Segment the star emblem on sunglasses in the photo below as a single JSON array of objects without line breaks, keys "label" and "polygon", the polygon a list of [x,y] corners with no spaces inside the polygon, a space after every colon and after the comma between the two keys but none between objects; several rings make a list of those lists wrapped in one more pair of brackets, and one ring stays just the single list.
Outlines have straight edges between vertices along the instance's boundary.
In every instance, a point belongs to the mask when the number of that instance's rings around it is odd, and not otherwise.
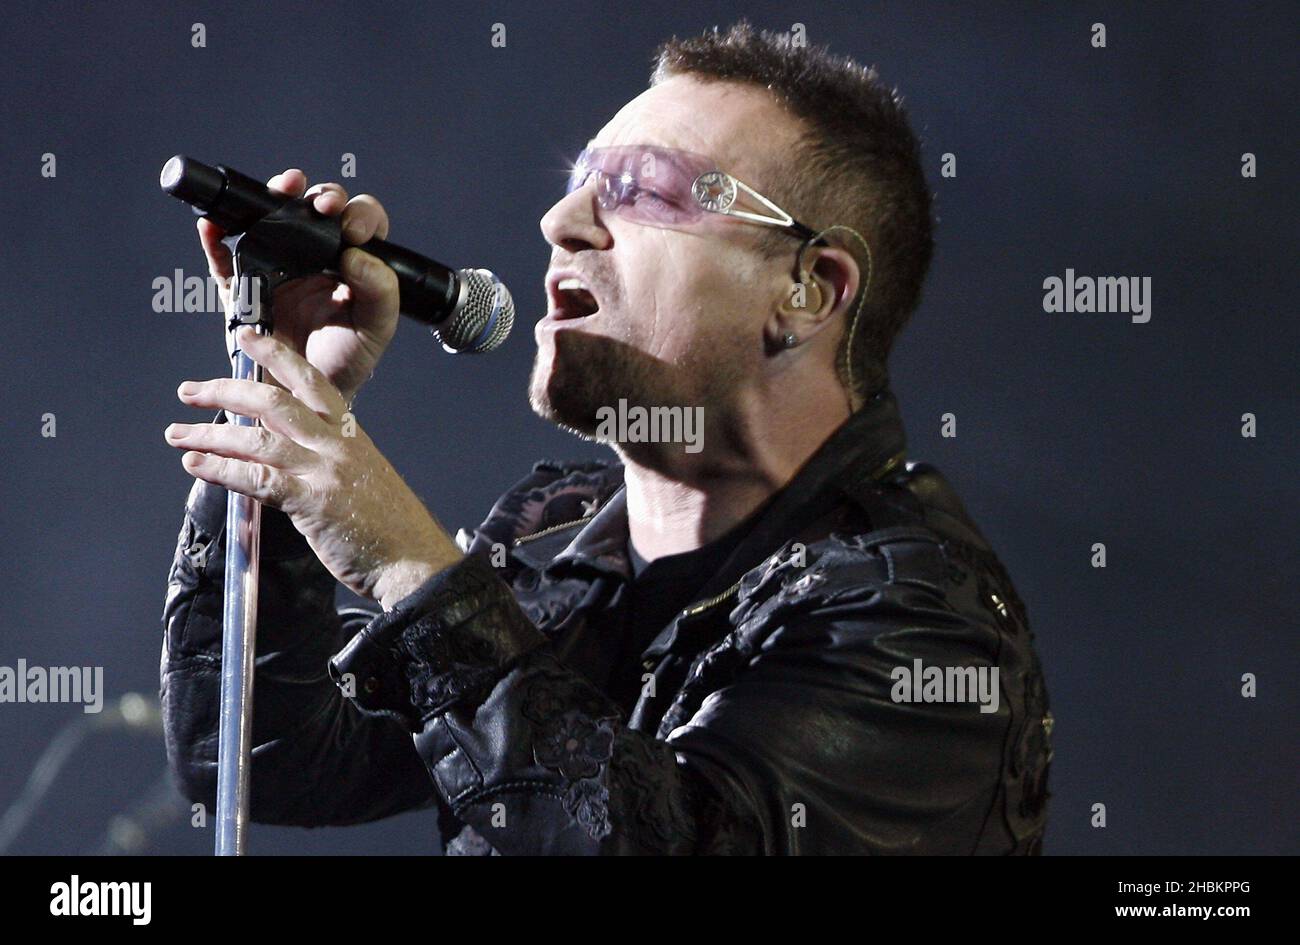
[{"label": "star emblem on sunglasses", "polygon": [[693,193],[696,200],[704,209],[714,212],[725,212],[735,202],[736,188],[733,179],[728,175],[720,171],[711,171],[700,175],[694,180]]}]

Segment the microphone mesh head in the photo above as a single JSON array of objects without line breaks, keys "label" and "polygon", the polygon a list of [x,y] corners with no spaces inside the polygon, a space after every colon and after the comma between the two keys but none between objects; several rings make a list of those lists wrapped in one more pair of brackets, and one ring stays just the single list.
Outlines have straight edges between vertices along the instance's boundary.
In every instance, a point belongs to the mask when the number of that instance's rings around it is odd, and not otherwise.
[{"label": "microphone mesh head", "polygon": [[495,349],[503,343],[513,327],[515,312],[513,300],[508,290],[493,273],[484,269],[462,269],[457,273],[461,283],[460,304],[441,324],[433,329],[433,334],[446,350],[453,353],[478,353]]}]

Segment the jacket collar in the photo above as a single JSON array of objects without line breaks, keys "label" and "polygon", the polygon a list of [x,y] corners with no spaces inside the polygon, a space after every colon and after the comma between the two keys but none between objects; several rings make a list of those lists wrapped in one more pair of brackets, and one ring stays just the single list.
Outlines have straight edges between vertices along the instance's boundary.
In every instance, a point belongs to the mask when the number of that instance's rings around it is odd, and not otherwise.
[{"label": "jacket collar", "polygon": [[[854,484],[879,477],[903,462],[906,440],[896,399],[887,386],[876,393],[822,444],[790,481],[756,512],[756,523],[720,569],[701,591],[701,599],[718,595],[738,581],[745,573],[762,562],[819,514],[843,500],[843,492]],[[542,547],[532,546],[524,556],[525,564],[549,570],[582,564],[627,578],[631,574],[626,551],[628,535],[626,487],[621,484],[587,523],[558,554],[546,555]],[[610,471],[621,478],[622,466],[614,463]]]},{"label": "jacket collar", "polygon": [[[574,561],[585,562],[600,570],[612,571],[624,576],[630,576],[630,563],[627,553],[627,544],[629,531],[626,501],[626,485],[620,485],[617,489],[595,513],[590,522],[577,533],[566,547],[552,559],[552,564]],[[622,465],[618,465],[621,479]]]},{"label": "jacket collar", "polygon": [[905,455],[906,441],[896,399],[889,389],[885,387],[841,425],[810,458],[783,489],[777,492],[759,512],[755,525],[713,578],[701,589],[700,597],[705,598],[721,594],[817,518],[843,502],[844,494],[855,483],[878,478],[902,463]]}]

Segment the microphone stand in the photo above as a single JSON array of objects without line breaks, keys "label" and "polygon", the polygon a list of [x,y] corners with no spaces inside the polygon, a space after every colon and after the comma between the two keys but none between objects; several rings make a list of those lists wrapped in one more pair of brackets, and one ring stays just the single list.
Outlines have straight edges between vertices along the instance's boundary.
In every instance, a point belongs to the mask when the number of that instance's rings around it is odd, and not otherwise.
[{"label": "microphone stand", "polygon": [[[261,502],[228,490],[217,782],[217,807],[215,821],[215,855],[224,856],[244,855],[246,849],[251,766],[254,666],[260,562]],[[269,217],[223,242],[231,249],[233,263],[226,331],[234,333],[243,325],[252,325],[259,334],[270,334],[273,328],[272,303],[274,288],[288,280],[320,270],[316,267],[286,264],[281,257],[272,257],[265,239],[274,234],[278,221]],[[261,381],[263,369],[232,342],[232,379]],[[258,420],[228,413],[229,421],[238,426],[257,426]]]},{"label": "microphone stand", "polygon": [[[228,493],[217,779],[216,856],[243,855],[248,825],[252,738],[254,662],[260,561],[261,503],[232,491]],[[261,335],[273,332],[272,299],[274,290],[284,282],[330,269],[339,255],[341,238],[336,224],[313,212],[309,200],[288,200],[243,230],[222,240],[231,251],[233,268],[226,328],[232,333],[249,324]],[[482,269],[443,281],[419,279],[417,295],[407,308],[422,311],[421,292],[450,305],[455,291],[462,294],[455,311],[471,316],[467,324],[478,336],[464,350],[486,350],[499,344],[513,323],[513,301],[494,276]],[[232,379],[262,381],[261,368],[232,342]],[[192,189],[176,189],[178,179],[164,168],[164,189],[189,202]],[[396,247],[387,247],[388,256],[411,268],[422,258]],[[257,420],[228,413],[229,421],[238,426],[257,426]],[[208,212],[196,205],[200,216]]]}]

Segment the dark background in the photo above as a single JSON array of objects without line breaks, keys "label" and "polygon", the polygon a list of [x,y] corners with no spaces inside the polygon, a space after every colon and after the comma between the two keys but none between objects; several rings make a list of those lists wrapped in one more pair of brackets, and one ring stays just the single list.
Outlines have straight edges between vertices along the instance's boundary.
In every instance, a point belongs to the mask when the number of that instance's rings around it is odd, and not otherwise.
[{"label": "dark background", "polygon": [[[421,327],[406,323],[356,408],[359,421],[447,526],[473,525],[536,458],[600,454],[533,418],[524,396],[548,253],[536,222],[562,190],[565,162],[647,79],[651,50],[660,39],[747,17],[766,29],[805,23],[809,39],[873,64],[909,101],[936,199],[938,248],[924,301],[892,362],[913,455],[945,470],[1013,575],[1037,635],[1057,721],[1047,853],[1296,853],[1296,697],[1295,264],[1296,21],[1293,4],[569,3],[538,4],[42,4],[6,17],[0,51],[4,70],[0,264],[2,487],[0,665],[103,665],[107,695],[156,691],[164,584],[190,480],[161,435],[169,421],[201,419],[175,400],[177,382],[227,373],[219,316],[152,311],[155,277],[207,274],[188,210],[158,191],[158,168],[177,151],[261,177],[298,165],[315,181],[337,179],[344,151],[358,156],[350,191],[378,194],[392,214],[392,238],[456,265],[490,266],[512,286],[521,314],[504,350],[482,359],[445,357]],[[158,737],[100,735],[66,767],[14,852],[71,853],[95,850],[112,815],[140,802],[164,767]],[[320,830],[254,828],[253,853],[427,852],[436,848],[432,814],[413,814],[373,826]],[[1045,314],[1041,281],[1070,267],[1080,274],[1153,277],[1152,321],[1134,325],[1127,314]],[[16,797],[39,752],[82,708],[69,705],[0,705],[0,810]],[[213,834],[178,821],[158,831],[144,851],[209,853]],[[938,176],[943,152],[957,154],[958,177]],[[1241,154],[1257,154],[1258,179],[1242,179]],[[1090,24],[1106,23],[1108,48],[1090,46]],[[1090,566],[1092,543],[1107,544],[1108,568]],[[958,437],[940,437],[940,415],[956,414]],[[1258,675],[1258,698],[1240,696],[1244,672]],[[1258,438],[1239,435],[1244,412],[1258,416]],[[1106,804],[1108,827],[1089,826],[1092,804]],[[40,176],[42,153],[57,155],[57,178]],[[191,48],[193,22],[207,25],[207,48]],[[506,23],[507,47],[491,47],[492,23]],[[57,415],[57,438],[39,435],[45,412]]]}]

